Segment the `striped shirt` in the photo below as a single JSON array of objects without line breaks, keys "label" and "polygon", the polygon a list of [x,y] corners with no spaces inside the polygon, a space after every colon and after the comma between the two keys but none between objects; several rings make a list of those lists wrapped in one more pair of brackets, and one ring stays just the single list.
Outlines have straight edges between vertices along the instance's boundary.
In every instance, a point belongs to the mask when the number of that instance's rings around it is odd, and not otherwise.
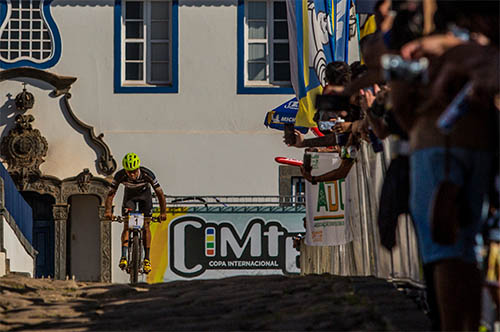
[{"label": "striped shirt", "polygon": [[149,169],[141,166],[139,169],[140,173],[138,177],[134,180],[128,177],[126,170],[122,169],[116,173],[111,184],[112,191],[116,192],[120,184],[124,184],[126,191],[130,191],[139,193],[145,190],[149,184],[154,189],[161,187],[153,172]]}]

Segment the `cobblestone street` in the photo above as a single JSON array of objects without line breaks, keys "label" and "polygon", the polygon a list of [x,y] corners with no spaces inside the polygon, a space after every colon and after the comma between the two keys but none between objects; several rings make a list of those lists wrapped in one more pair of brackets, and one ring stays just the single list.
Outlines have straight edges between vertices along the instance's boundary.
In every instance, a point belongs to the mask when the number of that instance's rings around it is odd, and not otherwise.
[{"label": "cobblestone street", "polygon": [[243,330],[255,331],[270,330],[303,331],[308,330],[335,331],[339,330],[408,331],[429,330],[430,324],[424,313],[412,299],[386,281],[370,277],[343,277],[328,275],[314,275],[302,277],[268,276],[240,277],[212,280],[179,281],[154,285],[142,284],[136,285],[95,283],[33,279],[11,275],[0,279],[0,330],[20,331],[33,330],[84,331],[104,330],[108,331],[137,330],[220,330],[224,331]]}]

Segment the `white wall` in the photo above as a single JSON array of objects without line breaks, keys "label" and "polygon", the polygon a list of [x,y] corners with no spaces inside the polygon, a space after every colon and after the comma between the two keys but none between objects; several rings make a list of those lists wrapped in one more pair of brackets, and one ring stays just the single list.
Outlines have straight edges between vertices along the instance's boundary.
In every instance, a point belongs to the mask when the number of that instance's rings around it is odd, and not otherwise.
[{"label": "white wall", "polygon": [[[48,71],[79,78],[72,87],[71,101],[75,113],[81,120],[95,127],[96,134],[104,133],[104,139],[119,163],[126,152],[134,151],[141,155],[144,165],[153,169],[168,194],[215,194],[278,195],[278,165],[274,161],[275,156],[301,157],[300,150],[286,147],[282,142],[281,132],[263,127],[266,112],[291,98],[291,95],[236,95],[237,41],[237,1],[212,1],[223,5],[200,5],[208,1],[180,1],[179,12],[179,94],[113,94],[113,34],[114,1],[91,2],[55,0],[52,6],[52,13],[63,39],[63,50],[60,62]],[[87,166],[95,174],[95,154],[86,144],[82,135],[76,132],[65,122],[57,105],[58,101],[47,96],[50,91],[44,90],[36,93],[35,125],[47,139],[49,144],[49,155],[42,167],[43,172],[63,178],[75,175]],[[21,90],[20,84],[9,83],[8,89],[14,94]]]},{"label": "white wall", "polygon": [[3,224],[3,232],[4,246],[6,250],[7,259],[9,259],[11,272],[26,272],[33,276],[34,272],[34,261],[33,259],[21,244],[10,225],[5,219],[5,217],[1,216],[0,220]]}]

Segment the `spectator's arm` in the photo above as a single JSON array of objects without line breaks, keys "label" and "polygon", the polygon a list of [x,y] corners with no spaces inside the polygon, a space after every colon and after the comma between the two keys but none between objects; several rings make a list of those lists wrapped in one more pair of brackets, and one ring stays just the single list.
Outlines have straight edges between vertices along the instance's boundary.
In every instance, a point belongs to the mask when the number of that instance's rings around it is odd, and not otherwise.
[{"label": "spectator's arm", "polygon": [[403,46],[401,49],[401,54],[403,58],[408,59],[417,59],[423,56],[440,56],[448,50],[460,44],[465,43],[464,41],[456,37],[450,33],[445,34],[440,34],[428,36],[411,41]]},{"label": "spectator's arm", "polygon": [[293,146],[298,148],[309,147],[323,147],[335,145],[336,143],[335,135],[327,135],[319,137],[309,138],[311,139],[305,139],[303,134],[295,128],[295,135],[296,139],[295,144],[289,146]]},{"label": "spectator's arm", "polygon": [[371,127],[375,135],[380,139],[384,139],[390,135],[389,129],[388,128],[383,118],[374,116],[372,112],[368,110],[366,118],[370,127]]},{"label": "spectator's arm", "polygon": [[361,120],[354,121],[352,125],[352,132],[353,134],[361,136],[361,138],[367,141],[369,141],[368,133],[368,129],[369,123],[365,116],[365,118]]},{"label": "spectator's arm", "polygon": [[336,145],[336,138],[334,134],[329,134],[321,137],[317,137],[308,139],[304,139],[302,143],[302,147],[320,147],[331,146]]},{"label": "spectator's arm", "polygon": [[[315,182],[322,182],[333,181],[341,179],[346,177],[351,169],[354,163],[354,159],[343,159],[340,164],[339,168],[335,169],[331,171],[315,177]],[[302,174],[307,181],[312,182],[312,177],[309,171],[307,173],[301,165],[301,170]]]},{"label": "spectator's arm", "polygon": [[327,173],[315,177],[316,182],[322,182],[333,181],[341,179],[346,177],[351,169],[354,163],[354,159],[342,159],[341,164],[338,168]]},{"label": "spectator's arm", "polygon": [[416,106],[415,106],[418,101],[422,100],[419,89],[415,88],[410,82],[400,81],[392,81],[388,84],[391,86],[391,92],[392,110],[394,113],[395,118],[401,128],[407,132],[410,131],[417,117],[417,113],[415,110]]}]

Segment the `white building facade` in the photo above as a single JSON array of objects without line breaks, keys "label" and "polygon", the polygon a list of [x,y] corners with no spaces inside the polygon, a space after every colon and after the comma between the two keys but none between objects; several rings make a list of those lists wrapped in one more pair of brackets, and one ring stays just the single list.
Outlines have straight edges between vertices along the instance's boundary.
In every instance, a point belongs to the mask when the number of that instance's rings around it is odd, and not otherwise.
[{"label": "white building facade", "polygon": [[[102,204],[102,191],[95,201],[72,195],[86,193],[79,182],[73,178],[87,168],[95,177],[110,178],[113,174],[99,166],[99,158],[107,151],[120,168],[122,156],[128,152],[138,153],[144,166],[153,170],[167,195],[279,195],[279,172],[274,157],[283,156],[300,159],[303,151],[284,146],[281,132],[266,128],[263,124],[266,112],[293,97],[290,81],[286,13],[286,1],[266,0],[55,0],[37,1],[0,0],[0,89],[3,100],[0,107],[2,137],[7,137],[15,125],[15,116],[23,113],[15,109],[14,97],[23,89],[22,82],[35,99],[34,107],[24,113],[33,115],[32,125],[46,139],[47,151],[37,166],[43,176],[62,180],[72,178],[79,186],[72,194],[64,195],[64,185],[55,204],[68,204],[62,219],[71,219],[74,225],[60,230],[66,244],[55,244],[55,251],[66,245],[65,254],[55,260],[56,277],[76,271],[76,260],[95,260],[94,273],[82,272],[86,279],[102,279],[103,255],[98,248],[90,255],[78,241],[89,219],[99,219],[93,206]],[[110,234],[113,247],[110,259],[114,267],[118,262],[121,225],[113,226]],[[77,79],[60,92],[53,82],[62,82],[62,76]],[[87,217],[82,206],[71,210],[70,199],[90,208]],[[100,227],[91,227],[96,238],[107,239]],[[24,190],[48,194],[29,183]],[[115,214],[120,211],[121,189],[115,201]],[[23,76],[26,71],[15,72],[19,67],[36,70]],[[53,76],[40,80],[40,72],[46,72]],[[118,280],[117,271],[113,268],[111,279]],[[81,238],[86,243],[93,243],[91,239]],[[70,116],[65,100],[70,103]],[[3,155],[6,166],[10,161]],[[98,139],[92,138],[91,130]]]}]

